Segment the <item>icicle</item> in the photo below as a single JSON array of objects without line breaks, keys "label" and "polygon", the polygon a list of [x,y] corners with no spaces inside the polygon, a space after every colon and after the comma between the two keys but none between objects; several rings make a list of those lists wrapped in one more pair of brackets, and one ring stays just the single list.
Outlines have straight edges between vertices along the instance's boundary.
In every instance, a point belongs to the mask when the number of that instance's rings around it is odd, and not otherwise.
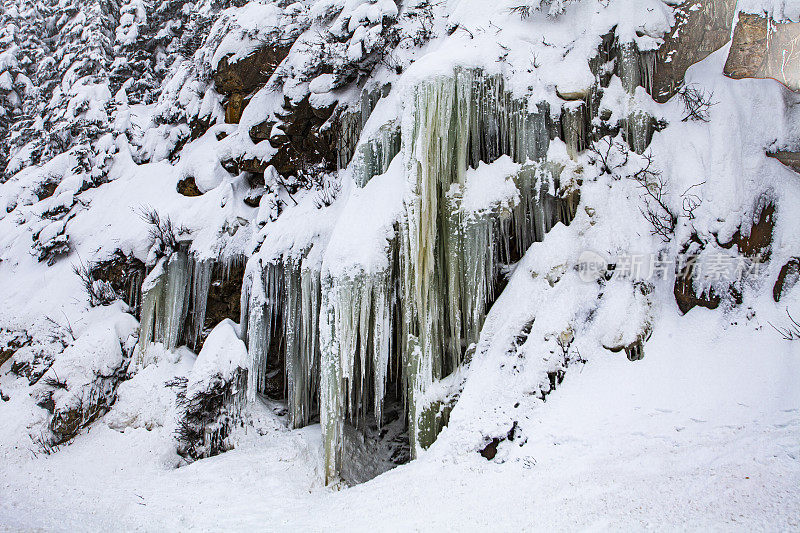
[{"label": "icicle", "polygon": [[132,312],[137,318],[141,316],[141,303],[142,286],[144,279],[144,274],[140,269],[136,269],[132,272],[131,272],[127,281],[127,293],[124,299],[130,308]]},{"label": "icicle", "polygon": [[311,417],[315,413],[319,371],[319,357],[318,326],[320,290],[320,274],[318,269],[302,268],[298,261],[290,260],[285,263],[284,269],[286,294],[285,307],[286,369],[290,417],[292,425],[297,428],[307,425]]},{"label": "icicle", "polygon": [[321,342],[321,414],[326,450],[326,472],[334,476],[341,462],[342,426],[347,418],[357,427],[367,414],[370,399],[376,423],[380,428],[383,417],[383,408],[392,342],[392,303],[394,296],[392,281],[392,268],[388,271],[375,274],[364,273],[355,277],[327,278],[321,300],[325,325],[322,329]]},{"label": "icicle", "polygon": [[618,75],[621,79],[623,88],[630,94],[634,94],[637,87],[642,84],[642,71],[639,52],[635,42],[619,43],[618,50]]},{"label": "icicle", "polygon": [[381,175],[387,171],[390,163],[400,151],[400,132],[396,123],[388,123],[379,129],[376,136],[360,144],[354,161],[354,171],[357,186],[363,187],[375,176]]},{"label": "icicle", "polygon": [[346,111],[341,114],[338,121],[339,125],[337,139],[337,165],[339,169],[346,168],[356,153],[356,149],[363,129],[381,97],[387,95],[391,85],[387,85],[368,91],[362,91],[359,108],[353,111]]},{"label": "icicle", "polygon": [[160,259],[143,284],[143,299],[141,315],[139,345],[137,356],[137,363],[144,367],[152,361],[146,357],[151,343],[161,342],[168,351],[177,347],[183,333],[183,329],[188,310],[190,283],[188,253],[183,249],[172,253],[170,257]]},{"label": "icicle", "polygon": [[576,159],[578,154],[586,148],[588,131],[587,132],[586,104],[582,101],[576,101],[565,104],[562,109],[561,123],[562,127],[562,137],[567,146],[567,152],[571,159]]},{"label": "icicle", "polygon": [[657,51],[653,50],[652,51],[640,52],[640,79],[642,85],[648,93],[652,95],[653,91],[653,86],[657,61]]},{"label": "icicle", "polygon": [[187,343],[195,348],[200,340],[205,322],[207,303],[211,284],[213,265],[212,260],[196,260],[193,256],[191,259],[192,269],[191,297],[192,307],[191,324],[187,336]]},{"label": "icicle", "polygon": [[636,153],[641,154],[645,151],[651,142],[654,130],[654,118],[642,110],[637,110],[630,113],[626,122],[626,139],[629,145]]},{"label": "icicle", "polygon": [[[313,364],[298,355],[311,352],[314,341],[320,345],[320,414],[324,441],[326,481],[334,481],[341,471],[345,422],[360,427],[370,410],[381,425],[390,361],[397,361],[398,368],[391,371],[399,378],[407,412],[413,456],[417,453],[417,436],[424,432],[429,441],[439,431],[420,416],[429,407],[424,396],[433,382],[453,372],[461,363],[467,346],[477,341],[497,282],[500,263],[518,259],[531,243],[542,239],[549,228],[574,212],[553,195],[560,169],[540,162],[548,152],[551,124],[548,106],[541,104],[531,113],[526,100],[515,100],[505,88],[503,78],[461,68],[450,77],[442,77],[418,85],[407,108],[401,130],[402,150],[411,193],[406,201],[406,216],[399,222],[396,240],[392,243],[390,268],[383,272],[362,272],[318,280],[301,273],[298,290],[294,274],[287,279],[286,299],[300,298],[302,343],[292,358],[292,397],[302,390],[297,375],[313,376]],[[520,194],[517,202],[489,212],[474,213],[463,211],[462,200],[465,171],[483,161],[490,163],[505,154],[524,166],[514,180]],[[382,160],[394,151],[375,139],[364,142],[356,166],[364,184],[383,168]],[[306,316],[319,313],[319,323],[303,322]],[[287,350],[295,343],[287,329]],[[313,297],[319,285],[319,311]],[[287,322],[295,306],[287,303]],[[314,327],[319,324],[319,334],[315,341]]]},{"label": "icicle", "polygon": [[163,303],[163,292],[165,273],[164,268],[167,258],[161,258],[143,282],[143,299],[140,317],[139,341],[137,347],[136,364],[141,367],[146,366],[150,362],[147,358],[147,353],[151,344],[156,341],[156,321],[162,311]]},{"label": "icicle", "polygon": [[324,320],[320,320],[321,364],[320,414],[325,462],[325,484],[333,483],[341,473],[344,417],[344,395],[341,359],[342,355],[340,338],[337,334],[337,329],[340,323],[336,316],[342,309],[334,303],[340,299],[333,295],[333,281],[329,278],[325,279],[321,294],[321,306],[324,311]]}]

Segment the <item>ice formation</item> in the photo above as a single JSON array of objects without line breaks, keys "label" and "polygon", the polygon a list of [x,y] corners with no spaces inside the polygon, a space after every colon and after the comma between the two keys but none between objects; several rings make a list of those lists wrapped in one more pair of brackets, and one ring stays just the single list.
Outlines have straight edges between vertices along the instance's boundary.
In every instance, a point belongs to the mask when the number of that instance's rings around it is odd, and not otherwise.
[{"label": "ice formation", "polygon": [[138,366],[147,366],[152,361],[148,354],[151,343],[161,343],[167,350],[173,350],[183,343],[196,349],[202,343],[208,299],[213,279],[226,280],[234,264],[242,261],[240,256],[234,255],[218,259],[202,258],[183,245],[169,255],[159,259],[150,271],[142,284],[140,330],[139,341],[136,352],[136,361]]},{"label": "ice formation", "polygon": [[[378,259],[346,255],[324,239],[298,253],[256,256],[249,267],[243,295],[242,320],[246,321],[250,370],[248,398],[266,390],[267,370],[282,362],[291,424],[301,428],[318,413],[323,426],[327,480],[335,480],[342,468],[345,423],[357,428],[384,424],[383,405],[390,385],[406,406],[412,454],[416,453],[420,421],[426,403],[415,400],[434,382],[454,372],[462,362],[468,347],[477,341],[488,304],[493,300],[501,266],[518,260],[530,244],[541,239],[555,223],[571,221],[577,198],[559,194],[561,166],[545,162],[550,142],[551,123],[547,104],[533,105],[505,90],[503,77],[461,67],[448,76],[440,76],[415,86],[402,115],[374,129],[374,135],[360,142],[349,167],[354,179],[351,203],[381,187],[387,190],[389,181],[371,187],[374,176],[405,182],[392,215],[378,222],[365,220],[359,226],[375,226],[374,236],[349,235],[351,240],[374,241]],[[484,179],[468,179],[469,170],[492,163],[490,172],[501,172],[506,194],[495,201],[482,204]],[[336,228],[350,228],[357,209],[343,211]]]}]

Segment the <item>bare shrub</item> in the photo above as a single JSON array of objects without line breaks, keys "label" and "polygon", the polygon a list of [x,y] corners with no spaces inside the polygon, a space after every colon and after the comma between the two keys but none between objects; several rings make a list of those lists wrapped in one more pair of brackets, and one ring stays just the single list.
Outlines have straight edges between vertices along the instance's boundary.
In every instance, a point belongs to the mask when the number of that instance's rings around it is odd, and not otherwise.
[{"label": "bare shrub", "polygon": [[792,316],[787,308],[786,312],[789,319],[789,324],[786,326],[776,326],[770,322],[770,325],[775,331],[779,333],[782,339],[790,341],[796,341],[800,340],[800,323],[792,317]]},{"label": "bare shrub", "polygon": [[682,121],[697,121],[708,122],[710,118],[710,108],[717,104],[713,100],[713,92],[707,91],[702,87],[695,84],[685,86],[677,92],[684,106],[686,114]]}]

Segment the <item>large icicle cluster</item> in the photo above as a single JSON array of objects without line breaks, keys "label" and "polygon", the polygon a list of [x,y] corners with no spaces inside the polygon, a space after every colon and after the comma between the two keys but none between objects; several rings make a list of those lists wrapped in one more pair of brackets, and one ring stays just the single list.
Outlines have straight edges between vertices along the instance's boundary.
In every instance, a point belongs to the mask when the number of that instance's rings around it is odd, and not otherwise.
[{"label": "large icicle cluster", "polygon": [[[406,202],[406,215],[402,230],[403,309],[405,353],[410,365],[409,390],[409,432],[413,453],[419,444],[415,438],[423,428],[418,427],[425,405],[414,400],[436,380],[446,377],[457,368],[469,346],[477,341],[488,304],[492,301],[500,264],[514,261],[558,221],[568,223],[573,214],[567,206],[560,210],[540,194],[539,186],[552,184],[543,166],[530,163],[546,157],[550,141],[549,109],[542,103],[531,113],[526,101],[512,99],[500,76],[487,76],[475,70],[457,70],[454,76],[434,79],[417,87],[410,121],[403,133],[405,164],[413,194]],[[511,203],[500,203],[478,212],[462,206],[467,167],[477,168],[481,162],[492,162],[505,154],[519,164],[526,164],[516,172],[516,195]]]},{"label": "large icicle cluster", "polygon": [[[383,405],[390,382],[406,405],[412,453],[427,443],[417,443],[420,419],[426,403],[418,398],[433,382],[452,373],[461,364],[469,346],[477,341],[487,308],[492,301],[501,265],[511,263],[558,222],[570,222],[574,204],[556,197],[561,168],[546,162],[552,128],[547,104],[529,105],[528,100],[513,98],[499,75],[487,75],[480,70],[458,69],[453,74],[417,84],[400,116],[370,130],[370,135],[358,143],[345,176],[352,176],[354,188],[331,237],[321,238],[301,253],[276,254],[264,251],[251,261],[243,292],[242,321],[246,321],[250,364],[249,397],[268,390],[268,375],[283,366],[291,424],[300,428],[319,412],[324,434],[327,480],[336,479],[342,470],[345,423],[360,428],[384,424]],[[468,169],[495,162],[490,173],[503,172],[506,196],[493,203],[477,206],[470,187],[483,187],[482,179],[468,180]],[[340,249],[341,242],[354,239],[375,245],[382,260],[367,259]],[[368,202],[383,195],[382,212],[370,221],[363,214]],[[337,239],[337,233],[351,232],[348,239]]]},{"label": "large icicle cluster", "polygon": [[229,276],[232,266],[237,263],[241,264],[242,258],[238,256],[233,256],[217,261],[207,258],[201,259],[184,245],[170,254],[159,259],[142,284],[141,322],[138,347],[136,353],[136,365],[147,366],[152,361],[148,351],[152,343],[161,343],[166,349],[171,350],[183,343],[196,349],[202,342],[207,310],[208,299],[215,274],[224,281]]},{"label": "large icicle cluster", "polygon": [[[242,294],[242,323],[246,325],[249,353],[249,366],[248,397],[252,402],[257,392],[264,392],[267,388],[267,369],[284,363],[290,419],[293,427],[303,427],[317,414],[320,356],[318,327],[321,293],[319,266],[310,266],[302,259],[287,258],[268,261],[259,267],[260,272],[249,271]],[[276,361],[268,361],[268,357],[276,357]]]}]

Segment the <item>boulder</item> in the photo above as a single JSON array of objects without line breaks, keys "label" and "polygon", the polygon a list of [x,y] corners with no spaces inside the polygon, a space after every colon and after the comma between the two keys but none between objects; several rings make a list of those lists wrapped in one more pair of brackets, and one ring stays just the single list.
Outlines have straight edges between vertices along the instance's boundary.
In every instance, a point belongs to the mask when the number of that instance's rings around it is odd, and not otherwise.
[{"label": "boulder", "polygon": [[676,8],[676,23],[657,52],[652,91],[653,98],[658,102],[662,103],[674,96],[682,84],[686,70],[694,64],[704,59],[730,41],[730,32],[737,2],[733,0],[711,0],[704,2],[684,2]]},{"label": "boulder", "polygon": [[250,133],[252,140],[257,143],[266,140],[278,151],[269,161],[253,160],[245,160],[241,162],[241,169],[249,172],[262,173],[271,165],[283,176],[297,175],[312,166],[317,167],[321,166],[329,170],[335,170],[337,161],[336,138],[331,128],[326,128],[335,108],[335,104],[327,107],[315,108],[307,97],[295,104],[287,99],[284,104],[278,129],[275,123],[265,122],[251,128]]},{"label": "boulder", "polygon": [[741,13],[734,31],[733,39],[724,70],[725,75],[735,79],[750,78],[768,78],[775,79],[794,91],[800,91],[800,23],[784,22],[777,22],[761,15]]},{"label": "boulder", "polygon": [[188,175],[187,177],[179,181],[176,187],[177,192],[184,196],[191,197],[195,197],[203,195],[197,186],[194,177]]},{"label": "boulder", "polygon": [[16,353],[21,348],[31,344],[31,338],[23,331],[13,331],[0,329],[0,367]]},{"label": "boulder", "polygon": [[779,275],[773,289],[773,297],[775,302],[779,302],[784,295],[795,286],[800,279],[800,257],[792,257],[781,269]]},{"label": "boulder", "polygon": [[772,153],[767,153],[767,156],[776,159],[784,165],[797,172],[800,173],[800,152],[784,151],[777,151]]},{"label": "boulder", "polygon": [[235,93],[244,94],[249,94],[264,85],[274,73],[276,67],[281,63],[288,53],[290,46],[268,45],[235,62],[229,62],[230,56],[223,57],[219,62],[213,76],[216,91],[221,94],[230,96]]}]

